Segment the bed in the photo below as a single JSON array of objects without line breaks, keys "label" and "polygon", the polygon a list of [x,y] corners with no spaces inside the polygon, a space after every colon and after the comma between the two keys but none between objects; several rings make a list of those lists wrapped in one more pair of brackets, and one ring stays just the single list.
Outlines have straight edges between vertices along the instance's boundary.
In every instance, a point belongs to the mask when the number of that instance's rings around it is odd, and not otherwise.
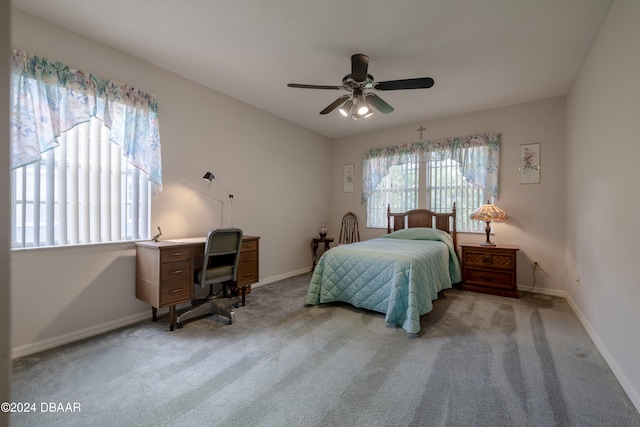
[{"label": "bed", "polygon": [[401,326],[407,333],[414,334],[420,332],[420,316],[431,311],[440,291],[450,288],[461,280],[461,272],[456,251],[455,203],[451,213],[437,213],[423,209],[413,210],[402,213],[393,213],[387,209],[387,234],[370,240],[334,247],[323,254],[317,264],[312,276],[305,304],[312,305],[335,302],[342,302],[384,314],[386,323]]}]

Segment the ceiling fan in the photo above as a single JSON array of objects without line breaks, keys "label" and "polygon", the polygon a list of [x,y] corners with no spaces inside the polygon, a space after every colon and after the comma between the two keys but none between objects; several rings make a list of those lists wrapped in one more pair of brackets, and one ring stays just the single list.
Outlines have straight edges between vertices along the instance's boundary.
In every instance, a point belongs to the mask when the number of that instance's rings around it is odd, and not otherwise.
[{"label": "ceiling fan", "polygon": [[368,73],[369,57],[363,54],[354,54],[351,58],[351,73],[343,77],[341,86],[317,85],[290,83],[286,86],[294,88],[338,90],[344,90],[350,93],[340,97],[320,112],[321,115],[327,114],[339,107],[340,113],[346,117],[350,117],[355,120],[368,117],[373,113],[371,106],[385,114],[391,113],[394,108],[370,90],[381,90],[379,91],[431,88],[434,84],[434,80],[428,77],[405,79],[380,82],[375,82],[373,76]]}]

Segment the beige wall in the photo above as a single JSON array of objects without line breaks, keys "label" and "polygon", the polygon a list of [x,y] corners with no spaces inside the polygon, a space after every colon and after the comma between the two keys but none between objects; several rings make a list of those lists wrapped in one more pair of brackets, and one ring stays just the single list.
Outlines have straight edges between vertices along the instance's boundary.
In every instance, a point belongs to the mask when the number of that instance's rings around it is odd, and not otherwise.
[{"label": "beige wall", "polygon": [[[332,211],[330,233],[338,234],[341,216],[349,210],[357,214],[361,223],[361,238],[366,239],[383,234],[387,230],[365,229],[366,205],[361,204],[362,177],[361,162],[363,153],[370,148],[409,143],[420,139],[416,129],[422,124],[426,129],[423,138],[427,140],[486,132],[498,132],[502,134],[500,159],[499,196],[495,203],[509,214],[510,220],[506,223],[496,223],[494,227],[496,235],[491,237],[496,243],[519,246],[517,283],[521,289],[529,289],[534,281],[530,266],[532,260],[540,261],[541,270],[537,272],[536,290],[560,295],[564,286],[564,215],[565,211],[564,194],[564,165],[565,109],[564,96],[551,99],[410,125],[385,131],[335,140],[332,149]],[[541,143],[541,184],[519,185],[519,154],[520,144]],[[342,170],[345,163],[354,163],[356,167],[356,187],[354,193],[343,193]],[[485,234],[459,233],[459,243],[479,243],[485,240]]]},{"label": "beige wall", "polygon": [[[0,325],[4,325],[0,330],[0,402],[10,401],[9,385],[10,381],[10,328],[6,327],[10,321],[10,287],[9,283],[10,277],[10,231],[9,174],[5,172],[9,163],[9,102],[3,102],[0,106],[0,163],[5,166],[0,168],[3,172],[0,177],[0,194],[2,198],[0,205],[0,240],[2,244],[0,248]],[[0,2],[0,45],[3,51],[8,53],[10,48],[10,37],[9,2]],[[0,61],[0,99],[7,100],[9,96],[9,90],[8,55],[3,55]],[[8,425],[8,414],[0,411],[0,425]]]},{"label": "beige wall", "polygon": [[636,406],[640,409],[640,342],[637,329],[640,324],[640,281],[637,270],[640,229],[637,223],[640,206],[640,192],[637,187],[640,180],[638,161],[640,154],[640,51],[637,44],[640,39],[640,3],[636,0],[615,0],[567,98],[567,153],[566,160],[567,178],[566,287],[568,298]]},{"label": "beige wall", "polygon": [[[309,270],[311,262],[310,239],[316,232],[317,224],[329,215],[329,184],[325,173],[330,163],[330,141],[326,138],[260,110],[20,11],[12,9],[12,46],[63,62],[78,69],[94,72],[102,78],[122,81],[158,96],[163,157],[163,191],[152,199],[152,227],[161,226],[164,239],[204,235],[209,228],[230,225],[229,206],[225,206],[224,221],[222,225],[222,204],[214,199],[228,200],[226,194],[214,183],[209,190],[201,177],[209,169],[234,196],[233,223],[247,234],[260,236],[260,276],[263,283]],[[109,244],[76,248],[64,248],[16,251],[12,253],[12,346],[15,354],[23,354],[72,340],[150,315],[149,307],[134,298],[134,250],[132,244]]]}]

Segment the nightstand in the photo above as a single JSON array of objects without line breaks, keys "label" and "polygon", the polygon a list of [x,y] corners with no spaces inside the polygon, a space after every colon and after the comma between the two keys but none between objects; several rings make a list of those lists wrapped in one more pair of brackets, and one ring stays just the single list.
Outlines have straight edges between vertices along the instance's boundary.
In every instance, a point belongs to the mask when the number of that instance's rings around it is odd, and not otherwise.
[{"label": "nightstand", "polygon": [[462,281],[461,289],[465,290],[515,298],[519,298],[516,281],[517,276],[516,270],[518,246],[488,246],[465,244],[461,245],[462,251],[461,257]]}]

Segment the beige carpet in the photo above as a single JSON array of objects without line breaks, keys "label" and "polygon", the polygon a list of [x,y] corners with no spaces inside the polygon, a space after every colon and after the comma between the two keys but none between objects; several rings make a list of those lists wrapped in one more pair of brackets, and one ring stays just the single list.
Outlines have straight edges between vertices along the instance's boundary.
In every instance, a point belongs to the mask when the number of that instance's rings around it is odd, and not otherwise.
[{"label": "beige carpet", "polygon": [[[421,318],[422,333],[411,338],[401,329],[385,325],[383,315],[339,304],[308,307],[302,306],[310,278],[308,274],[255,288],[247,298],[247,306],[236,310],[236,323],[227,326],[225,318],[211,317],[184,324],[184,328],[169,333],[165,317],[156,322],[146,321],[114,332],[16,361],[12,383],[13,401],[37,403],[37,412],[11,414],[12,426],[172,426],[177,425],[274,426],[640,426],[640,417],[567,303],[559,298],[528,294],[518,300],[454,290],[443,291],[432,312]],[[79,404],[81,412],[40,412],[42,402]]]}]

